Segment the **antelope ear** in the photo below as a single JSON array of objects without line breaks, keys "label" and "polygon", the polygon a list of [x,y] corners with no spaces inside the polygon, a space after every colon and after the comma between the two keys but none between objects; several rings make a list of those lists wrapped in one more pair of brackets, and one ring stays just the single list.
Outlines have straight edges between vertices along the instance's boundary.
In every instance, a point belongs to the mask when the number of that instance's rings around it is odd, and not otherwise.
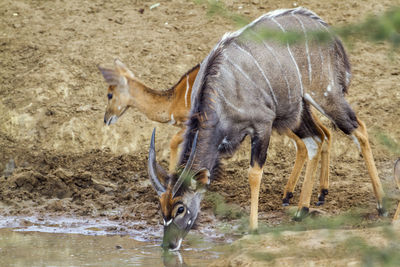
[{"label": "antelope ear", "polygon": [[117,71],[124,75],[125,75],[132,79],[135,78],[135,75],[127,68],[125,64],[120,61],[119,59],[115,59],[115,61],[114,61]]},{"label": "antelope ear", "polygon": [[99,66],[98,67],[98,68],[102,74],[106,82],[110,85],[118,86],[119,85],[126,85],[127,83],[127,82],[126,78],[120,75],[120,73],[115,70],[111,69],[103,68]]},{"label": "antelope ear", "polygon": [[168,182],[169,178],[169,176],[167,172],[162,166],[157,163],[156,164],[156,170],[157,176],[159,179],[159,180],[164,187],[167,187]]},{"label": "antelope ear", "polygon": [[209,184],[210,182],[210,172],[205,168],[201,169],[197,172],[197,173],[192,179],[191,185],[190,188],[191,189],[194,191],[205,190],[205,186]]}]

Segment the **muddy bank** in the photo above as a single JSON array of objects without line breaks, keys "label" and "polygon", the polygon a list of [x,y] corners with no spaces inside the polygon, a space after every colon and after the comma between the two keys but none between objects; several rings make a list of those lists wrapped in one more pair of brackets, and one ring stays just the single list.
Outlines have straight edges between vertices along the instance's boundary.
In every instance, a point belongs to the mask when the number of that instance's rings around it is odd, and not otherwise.
[{"label": "muddy bank", "polygon": [[[0,27],[3,31],[0,37],[0,78],[2,82],[0,93],[0,215],[27,215],[44,214],[70,216],[85,216],[122,221],[143,221],[152,226],[159,225],[158,205],[155,193],[151,187],[146,174],[147,151],[152,128],[157,127],[157,155],[163,166],[167,166],[169,139],[178,129],[152,122],[132,108],[114,126],[104,128],[103,119],[107,87],[96,67],[99,63],[109,67],[115,58],[121,58],[146,85],[163,90],[174,84],[182,74],[202,60],[225,32],[236,29],[232,22],[224,18],[207,16],[207,5],[182,0],[158,1],[161,5],[150,10],[151,3],[142,0],[132,1],[123,0],[110,2],[98,1],[6,1],[0,3]],[[398,88],[400,81],[399,54],[388,54],[389,46],[381,43],[368,43],[356,40],[352,45],[347,44],[353,69],[353,80],[349,90],[348,100],[369,129],[371,143],[380,176],[384,184],[391,188],[393,160],[397,158],[378,142],[377,134],[383,132],[399,143],[400,94]],[[329,215],[338,214],[353,208],[365,208],[367,218],[376,219],[375,201],[366,168],[352,140],[335,131],[333,143],[330,171],[331,181],[327,204],[319,209]],[[281,194],[294,162],[295,148],[287,139],[274,134],[265,167],[260,197],[260,220],[269,223],[278,223],[290,220],[290,216],[281,206]],[[226,161],[224,178],[213,182],[208,190],[222,195],[226,202],[233,204],[246,216],[249,208],[249,189],[247,181],[247,171],[249,163],[249,141],[245,140],[244,144],[233,159]],[[371,13],[380,13],[397,1],[328,1],[323,3],[312,0],[295,3],[313,10],[332,25],[354,22]],[[276,8],[292,8],[294,1],[226,1],[228,8],[251,19]],[[203,203],[203,212],[199,224],[210,224],[212,219],[212,202],[206,199]],[[315,187],[312,202],[316,201],[317,191]],[[295,189],[298,193],[302,181]],[[296,203],[299,194],[291,202]]]}]

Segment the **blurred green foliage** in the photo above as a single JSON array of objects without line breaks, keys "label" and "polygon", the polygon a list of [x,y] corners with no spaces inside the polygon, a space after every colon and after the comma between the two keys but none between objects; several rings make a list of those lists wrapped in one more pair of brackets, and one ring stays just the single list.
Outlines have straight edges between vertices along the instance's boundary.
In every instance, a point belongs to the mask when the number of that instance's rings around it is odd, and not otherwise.
[{"label": "blurred green foliage", "polygon": [[[400,45],[400,7],[392,7],[382,14],[377,16],[372,14],[360,22],[339,26],[330,27],[330,31],[338,35],[347,41],[350,39],[355,38],[375,42],[380,42],[384,41],[390,43],[396,50]],[[217,15],[231,20],[237,24],[240,27],[247,25],[251,20],[229,10],[223,2],[224,1],[210,0],[193,0],[199,4],[207,4],[208,15],[213,16]],[[289,43],[300,42],[306,38],[306,36],[302,33],[289,31],[285,32],[265,29],[263,32],[257,34],[256,39],[269,39],[276,40],[283,43]],[[326,42],[332,38],[330,33],[324,30],[325,31],[311,31],[307,32],[307,37],[310,40],[314,40],[320,42]]]}]

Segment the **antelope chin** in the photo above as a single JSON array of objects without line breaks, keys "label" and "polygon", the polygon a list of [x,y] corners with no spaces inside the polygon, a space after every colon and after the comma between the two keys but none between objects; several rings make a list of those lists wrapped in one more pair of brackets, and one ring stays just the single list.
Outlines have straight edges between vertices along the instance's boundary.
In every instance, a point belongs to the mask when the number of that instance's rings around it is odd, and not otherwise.
[{"label": "antelope chin", "polygon": [[118,119],[119,118],[115,115],[112,116],[107,120],[106,125],[110,125],[116,123]]},{"label": "antelope chin", "polygon": [[180,249],[183,238],[180,238],[178,242],[178,244],[175,248],[171,249],[168,250],[171,252],[178,251]]}]

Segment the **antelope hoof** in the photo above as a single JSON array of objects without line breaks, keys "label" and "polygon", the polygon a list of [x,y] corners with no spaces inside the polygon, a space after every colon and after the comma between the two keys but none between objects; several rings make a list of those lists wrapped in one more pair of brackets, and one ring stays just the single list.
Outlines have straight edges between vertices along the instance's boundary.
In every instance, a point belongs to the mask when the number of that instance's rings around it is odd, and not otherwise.
[{"label": "antelope hoof", "polygon": [[258,229],[259,228],[255,229],[251,229],[249,230],[249,234],[254,235],[258,235],[259,234]]},{"label": "antelope hoof", "polygon": [[318,198],[318,202],[315,204],[318,206],[322,206],[325,202],[325,196],[328,195],[328,189],[322,189],[320,194]]},{"label": "antelope hoof", "polygon": [[293,193],[291,192],[287,192],[285,198],[282,199],[282,205],[285,206],[289,206],[290,202],[290,199],[293,198]]},{"label": "antelope hoof", "polygon": [[379,216],[383,217],[387,217],[388,216],[388,212],[386,208],[386,205],[385,205],[387,201],[387,199],[383,199],[382,203],[378,203],[377,206],[377,208]]},{"label": "antelope hoof", "polygon": [[307,207],[302,207],[302,208],[297,210],[293,218],[294,221],[301,221],[309,215],[309,208]]}]

